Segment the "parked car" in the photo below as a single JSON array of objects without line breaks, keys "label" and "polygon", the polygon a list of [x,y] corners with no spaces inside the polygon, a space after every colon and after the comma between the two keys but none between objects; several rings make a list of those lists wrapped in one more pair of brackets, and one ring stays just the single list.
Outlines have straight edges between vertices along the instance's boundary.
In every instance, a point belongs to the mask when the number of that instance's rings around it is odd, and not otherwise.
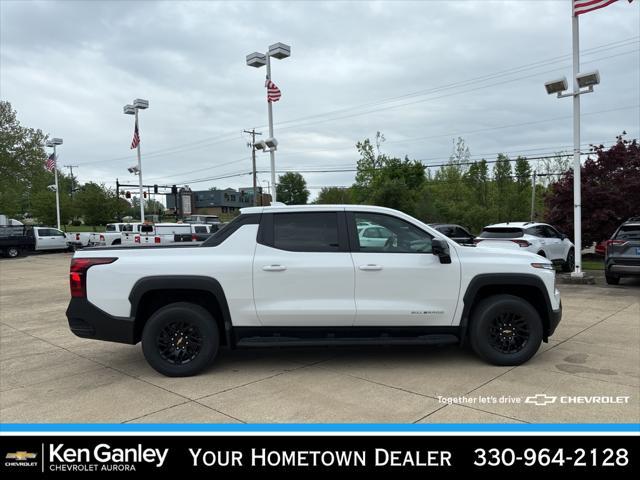
[{"label": "parked car", "polygon": [[222,223],[217,215],[211,215],[193,214],[185,218],[185,222],[187,223],[202,224],[206,224],[219,225]]},{"label": "parked car", "polygon": [[[496,365],[519,365],[531,358],[553,333],[561,317],[560,293],[555,286],[555,271],[551,262],[523,249],[465,248],[423,223],[399,211],[381,207],[355,205],[333,206],[261,206],[242,209],[240,215],[202,244],[143,246],[135,250],[116,246],[76,251],[70,267],[71,300],[66,313],[71,331],[81,337],[135,344],[141,341],[145,358],[155,370],[169,376],[188,376],[200,372],[212,362],[221,346],[234,347],[391,344],[396,345],[430,345],[440,343],[469,343],[480,357]],[[361,244],[357,224],[366,221],[394,234],[384,245]]]},{"label": "parked car", "polygon": [[462,245],[473,245],[474,243],[475,236],[470,233],[467,229],[459,225],[455,224],[445,224],[436,223],[428,225],[430,226],[458,243]]},{"label": "parked car", "polygon": [[138,233],[127,233],[123,234],[123,244],[146,245],[164,245],[173,243],[192,242],[192,233],[191,224],[185,223],[158,223],[156,224],[142,224]]},{"label": "parked car", "polygon": [[139,223],[129,226],[125,226],[121,234],[121,245],[136,245],[140,243],[141,234],[147,236],[152,235],[155,231],[155,227],[153,223]]},{"label": "parked car", "polygon": [[[106,225],[105,232],[97,233],[93,233],[90,235],[89,246],[101,246],[118,245],[123,242],[123,233],[127,232],[132,234],[139,233],[141,222],[135,222],[133,223],[111,223]],[[132,244],[133,242],[133,235],[132,237]]]},{"label": "parked car", "polygon": [[90,245],[91,238],[92,232],[67,232],[66,235],[68,244],[75,249],[76,248],[83,248]]},{"label": "parked car", "polygon": [[27,227],[23,225],[12,224],[8,225],[0,225],[0,253],[4,256],[11,258],[15,258],[23,254],[28,250],[32,250],[35,244],[35,239],[31,236],[27,236]]},{"label": "parked car", "polygon": [[382,226],[373,224],[367,222],[366,224],[358,224],[357,228],[360,245],[366,247],[383,247],[393,236],[393,232]]},{"label": "parked car", "polygon": [[17,257],[27,251],[62,250],[68,250],[70,247],[69,241],[65,233],[58,229],[49,227],[29,226],[22,224],[22,222],[13,219],[9,219],[4,215],[0,215],[0,253],[11,258]]},{"label": "parked car", "polygon": [[621,225],[606,243],[605,262],[605,276],[607,284],[617,285],[621,277],[634,276],[640,276],[640,217],[632,217]]},{"label": "parked car", "polygon": [[501,241],[514,243],[523,249],[549,259],[555,264],[561,266],[564,272],[574,271],[575,261],[575,255],[574,246],[567,236],[561,233],[550,225],[536,222],[509,222],[496,224],[485,227],[475,240],[476,245],[482,242],[490,242],[492,246],[500,245]]},{"label": "parked car", "polygon": [[206,240],[214,233],[218,230],[219,224],[190,224],[191,228],[191,241],[197,241],[202,242]]}]

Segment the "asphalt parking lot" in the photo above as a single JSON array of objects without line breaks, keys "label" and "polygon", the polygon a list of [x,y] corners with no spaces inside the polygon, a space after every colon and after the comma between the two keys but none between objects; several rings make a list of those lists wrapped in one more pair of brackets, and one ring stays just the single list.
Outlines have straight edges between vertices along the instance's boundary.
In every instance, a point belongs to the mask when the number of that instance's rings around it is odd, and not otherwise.
[{"label": "asphalt parking lot", "polygon": [[[222,351],[214,365],[205,373],[193,378],[166,378],[146,365],[140,346],[130,346],[76,338],[69,330],[64,312],[68,302],[68,266],[71,253],[32,256],[14,260],[0,260],[0,422],[13,422],[174,422],[187,423],[354,422],[435,423],[458,422],[498,423],[511,422],[611,422],[640,423],[640,282],[624,280],[619,287],[562,285],[564,316],[552,340],[527,364],[516,368],[488,366],[467,350],[454,347],[431,348],[283,349]],[[594,403],[593,396],[616,397],[621,403]],[[441,397],[458,400],[457,404],[442,403]]]}]

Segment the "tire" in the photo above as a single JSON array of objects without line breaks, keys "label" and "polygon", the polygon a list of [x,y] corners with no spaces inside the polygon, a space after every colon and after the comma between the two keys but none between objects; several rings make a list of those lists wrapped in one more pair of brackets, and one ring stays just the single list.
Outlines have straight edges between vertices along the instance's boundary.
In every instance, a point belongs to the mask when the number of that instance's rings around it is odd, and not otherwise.
[{"label": "tire", "polygon": [[15,247],[8,247],[5,252],[6,252],[6,256],[10,258],[16,258],[21,255],[19,254],[21,253],[19,248]]},{"label": "tire", "polygon": [[[142,350],[147,361],[157,372],[170,377],[183,377],[195,375],[211,364],[219,349],[219,334],[216,322],[209,312],[199,305],[185,302],[180,302],[167,305],[158,310],[149,318],[144,327],[142,335]],[[192,347],[186,349],[191,340]],[[183,348],[174,348],[181,344]]]},{"label": "tire", "polygon": [[575,254],[574,249],[570,249],[565,260],[562,265],[562,271],[566,273],[568,272],[572,272],[575,268]]},{"label": "tire", "polygon": [[527,301],[519,297],[511,295],[495,295],[482,300],[473,311],[469,333],[471,345],[476,354],[491,364],[503,366],[513,366],[522,364],[529,360],[539,349],[543,334],[543,326],[540,316],[534,307]]},{"label": "tire", "polygon": [[120,245],[121,243],[121,239],[117,239],[113,241],[111,245]]},{"label": "tire", "polygon": [[618,285],[620,280],[620,277],[606,273],[605,274],[605,279],[607,284],[612,285]]}]

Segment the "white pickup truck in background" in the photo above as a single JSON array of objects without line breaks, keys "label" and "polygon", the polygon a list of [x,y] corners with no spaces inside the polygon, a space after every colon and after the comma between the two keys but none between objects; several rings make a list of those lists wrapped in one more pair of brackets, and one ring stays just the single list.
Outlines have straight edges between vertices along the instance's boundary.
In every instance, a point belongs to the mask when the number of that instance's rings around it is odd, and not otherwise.
[{"label": "white pickup truck in background", "polygon": [[120,245],[123,241],[123,233],[129,233],[133,234],[139,232],[140,225],[143,225],[137,221],[133,223],[111,223],[106,225],[105,232],[91,234],[89,242],[89,246],[103,246]]},{"label": "white pickup truck in background", "polygon": [[183,242],[192,242],[192,229],[190,224],[186,223],[158,223],[156,224],[144,224],[140,226],[140,231],[136,233],[125,233],[122,237],[122,245],[164,245]]},{"label": "white pickup truck in background", "polygon": [[34,243],[33,250],[37,251],[54,250],[69,250],[69,244],[66,234],[61,230],[50,227],[32,227],[27,229],[27,236],[34,238]]}]

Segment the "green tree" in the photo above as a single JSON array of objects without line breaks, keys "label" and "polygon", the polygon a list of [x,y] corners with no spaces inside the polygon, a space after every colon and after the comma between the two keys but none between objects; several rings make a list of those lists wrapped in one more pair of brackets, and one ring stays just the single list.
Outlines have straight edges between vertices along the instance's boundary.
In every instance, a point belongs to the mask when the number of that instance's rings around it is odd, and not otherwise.
[{"label": "green tree", "polygon": [[307,203],[310,193],[306,186],[306,182],[304,178],[300,173],[294,172],[288,172],[278,177],[280,178],[276,188],[277,196],[277,200],[288,205],[303,205]]},{"label": "green tree", "polygon": [[320,192],[317,199],[312,203],[319,204],[349,204],[353,203],[352,194],[351,188],[347,187],[323,187]]},{"label": "green tree", "polygon": [[527,159],[523,157],[517,157],[514,170],[515,180],[513,188],[510,216],[510,220],[526,220],[530,219],[531,213],[531,181],[532,169]]},{"label": "green tree", "polygon": [[80,188],[75,197],[75,203],[78,207],[77,213],[84,221],[87,225],[102,225],[116,219],[116,204],[117,200],[114,192],[103,185],[91,182],[85,184]]},{"label": "green tree", "polygon": [[[33,199],[40,205],[48,192],[46,188],[53,176],[43,168],[47,156],[44,147],[47,136],[40,130],[21,126],[17,118],[17,113],[8,101],[0,101],[0,212],[13,217],[20,216],[30,212]],[[37,198],[33,197],[38,192]]]},{"label": "green tree", "polygon": [[511,177],[512,169],[509,158],[503,154],[499,154],[493,169],[493,206],[495,210],[496,220],[498,222],[513,220],[509,218],[511,206],[510,206],[513,182]]}]

